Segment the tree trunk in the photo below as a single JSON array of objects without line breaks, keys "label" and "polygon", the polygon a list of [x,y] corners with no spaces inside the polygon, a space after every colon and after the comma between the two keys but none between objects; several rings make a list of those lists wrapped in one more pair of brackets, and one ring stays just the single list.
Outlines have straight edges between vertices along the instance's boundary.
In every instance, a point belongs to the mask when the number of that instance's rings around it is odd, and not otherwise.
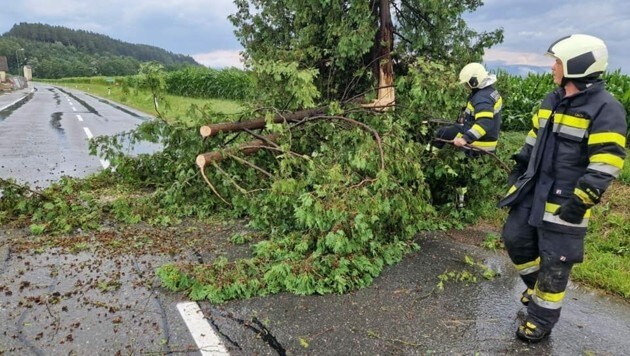
[{"label": "tree trunk", "polygon": [[[202,126],[200,129],[201,136],[205,138],[208,137],[213,136],[221,132],[228,132],[241,131],[247,129],[257,129],[264,128],[266,124],[266,119],[255,119],[249,121],[225,123],[220,123]],[[315,109],[304,110],[282,115],[278,114],[273,119],[273,123],[292,122],[297,122],[306,118],[318,115],[325,114],[325,108],[317,108]]]},{"label": "tree trunk", "polygon": [[380,22],[380,26],[375,39],[375,44],[374,59],[378,65],[378,87],[377,100],[363,106],[378,109],[387,109],[392,108],[395,103],[395,93],[393,85],[394,81],[393,69],[393,65],[391,53],[393,48],[394,35],[393,34],[393,26],[390,9],[390,0],[379,0],[378,6]]},{"label": "tree trunk", "polygon": [[196,159],[196,163],[199,168],[202,169],[213,162],[220,162],[229,154],[241,153],[246,155],[253,154],[268,145],[267,141],[276,142],[278,138],[278,134],[272,134],[265,137],[266,141],[258,139],[241,144],[239,147],[227,149],[226,150],[210,152],[198,155]]}]

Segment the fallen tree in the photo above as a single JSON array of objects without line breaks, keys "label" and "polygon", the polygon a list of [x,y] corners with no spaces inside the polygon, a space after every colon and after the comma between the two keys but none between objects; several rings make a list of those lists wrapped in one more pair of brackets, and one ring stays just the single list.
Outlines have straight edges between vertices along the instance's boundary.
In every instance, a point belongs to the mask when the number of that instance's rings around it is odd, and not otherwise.
[{"label": "fallen tree", "polygon": [[[237,131],[260,129],[264,128],[268,121],[264,118],[261,118],[252,120],[235,122],[227,122],[204,125],[200,127],[200,133],[203,138],[210,137],[218,134],[219,133],[227,133]],[[316,109],[305,110],[286,114],[276,114],[270,121],[274,123],[288,123],[297,122],[309,117],[324,114],[324,108],[318,108]]]}]

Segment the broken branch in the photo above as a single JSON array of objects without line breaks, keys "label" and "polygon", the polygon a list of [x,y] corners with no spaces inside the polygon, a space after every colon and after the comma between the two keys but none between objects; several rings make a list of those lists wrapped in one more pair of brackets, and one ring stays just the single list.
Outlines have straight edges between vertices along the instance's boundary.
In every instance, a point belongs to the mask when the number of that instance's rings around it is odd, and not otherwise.
[{"label": "broken branch", "polygon": [[[265,128],[267,121],[263,118],[261,119],[256,119],[247,121],[239,122],[220,123],[202,126],[200,129],[201,136],[205,138],[216,135],[222,132],[229,132],[257,129]],[[308,117],[324,113],[324,108],[317,108],[315,109],[304,110],[286,114],[287,115],[276,114],[272,120],[273,123],[296,122]]]}]

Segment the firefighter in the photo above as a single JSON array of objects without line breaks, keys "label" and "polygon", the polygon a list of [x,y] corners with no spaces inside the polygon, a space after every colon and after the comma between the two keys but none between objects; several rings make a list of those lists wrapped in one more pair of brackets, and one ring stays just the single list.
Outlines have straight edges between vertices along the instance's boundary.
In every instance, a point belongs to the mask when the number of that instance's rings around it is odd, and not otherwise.
[{"label": "firefighter", "polygon": [[[473,62],[468,64],[462,68],[459,74],[459,82],[470,91],[467,102],[456,124],[441,127],[436,132],[436,138],[452,141],[453,145],[465,149],[467,154],[474,157],[479,153],[474,150],[481,150],[492,152],[496,150],[501,122],[501,110],[503,102],[501,96],[493,86],[497,79],[495,75],[489,74],[481,64]],[[463,208],[467,189],[465,186],[458,186],[456,190],[456,203],[458,208]],[[435,140],[430,145],[440,148],[444,147],[445,142]]]},{"label": "firefighter", "polygon": [[[494,152],[496,149],[501,121],[502,98],[493,85],[496,81],[496,76],[488,73],[480,63],[472,62],[463,67],[459,74],[459,82],[465,86],[470,92],[466,106],[456,124],[439,128],[436,133],[436,137],[446,140],[453,140],[453,144],[458,147],[471,146],[477,149]],[[444,147],[444,142],[434,141],[433,146],[440,148]]]},{"label": "firefighter", "polygon": [[532,119],[532,127],[519,153],[513,156],[516,163],[509,180],[510,188],[506,196],[499,203],[499,207],[511,207],[503,228],[502,237],[508,253],[527,288],[522,294],[521,301],[527,308],[527,317],[517,329],[516,337],[532,343],[545,339],[559,319],[570,272],[574,264],[583,262],[584,239],[592,207],[598,203],[611,181],[619,175],[623,167],[627,130],[626,113],[623,107],[605,88],[605,84],[600,77],[607,67],[608,53],[604,41],[589,35],[575,34],[553,42],[546,53],[556,60],[551,67],[554,81],[559,87],[546,96]]}]

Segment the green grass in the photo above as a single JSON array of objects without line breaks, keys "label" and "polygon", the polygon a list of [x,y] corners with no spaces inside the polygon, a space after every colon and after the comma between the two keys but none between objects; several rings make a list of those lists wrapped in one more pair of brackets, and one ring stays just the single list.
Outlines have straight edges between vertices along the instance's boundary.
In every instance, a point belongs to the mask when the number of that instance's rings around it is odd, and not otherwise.
[{"label": "green grass", "polygon": [[[197,107],[206,111],[210,110],[222,114],[235,114],[242,110],[242,106],[236,101],[213,99],[202,99],[192,98],[170,95],[165,95],[166,102],[161,104],[159,109],[168,121],[177,122],[197,122],[202,114],[197,110],[191,110],[192,107]],[[156,115],[153,104],[152,94],[147,91],[138,91],[131,89],[129,93],[124,93],[121,87],[117,86],[107,86],[106,84],[84,83],[63,83],[61,84],[50,81],[53,84],[58,86],[81,90],[106,99],[126,105],[151,115]]]},{"label": "green grass", "polygon": [[[585,247],[585,258],[583,263],[575,266],[572,276],[575,279],[630,299],[630,185],[619,181],[614,183],[605,194],[602,202],[594,208],[594,212],[586,238]],[[630,166],[630,158],[627,158],[625,163],[626,167]]]}]

